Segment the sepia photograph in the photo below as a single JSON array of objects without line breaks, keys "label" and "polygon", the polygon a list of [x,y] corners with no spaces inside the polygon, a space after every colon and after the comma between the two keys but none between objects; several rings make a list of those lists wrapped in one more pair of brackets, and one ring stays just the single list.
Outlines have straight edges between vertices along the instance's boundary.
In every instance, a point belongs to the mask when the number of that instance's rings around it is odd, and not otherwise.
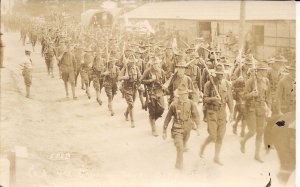
[{"label": "sepia photograph", "polygon": [[296,16],[297,1],[204,0],[4,0],[0,0],[1,5],[0,28],[0,187],[296,187]]}]

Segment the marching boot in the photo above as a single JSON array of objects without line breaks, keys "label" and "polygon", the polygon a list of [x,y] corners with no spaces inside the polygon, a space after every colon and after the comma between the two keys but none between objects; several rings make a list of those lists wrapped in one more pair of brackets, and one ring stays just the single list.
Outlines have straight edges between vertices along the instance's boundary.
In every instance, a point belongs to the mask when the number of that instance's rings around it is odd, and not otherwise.
[{"label": "marching boot", "polygon": [[233,125],[233,134],[235,134],[236,136],[237,132],[237,124],[236,121]]},{"label": "marching boot", "polygon": [[187,152],[188,150],[188,146],[187,148],[186,142],[184,142],[183,147],[183,152]]},{"label": "marching boot", "polygon": [[72,85],[71,87],[72,91],[73,99],[76,100],[77,98],[75,94],[75,85]]},{"label": "marching boot", "polygon": [[203,157],[203,155],[206,147],[212,140],[208,137],[203,144],[200,149],[199,157],[200,156],[202,159]]},{"label": "marching boot", "polygon": [[102,105],[102,102],[100,98],[100,92],[98,91],[96,91],[96,95],[97,99],[96,99],[100,106]]},{"label": "marching boot", "polygon": [[68,86],[67,82],[64,82],[65,90],[66,94],[66,98],[69,98]]},{"label": "marching boot", "polygon": [[129,121],[128,114],[129,114],[128,109],[127,107],[125,114],[124,112],[125,120],[128,121]]},{"label": "marching boot", "polygon": [[130,108],[129,113],[131,121],[131,128],[134,128],[135,126],[133,118],[133,110],[131,109]]},{"label": "marching boot", "polygon": [[175,168],[180,170],[183,169],[183,148],[178,146],[176,146],[177,150],[177,154]]},{"label": "marching boot", "polygon": [[240,136],[243,137],[245,136],[246,122],[246,120],[244,119],[242,119],[242,123]]},{"label": "marching boot", "polygon": [[152,118],[150,118],[150,122],[152,130],[152,135],[156,137],[158,136],[157,132],[156,131],[155,120]]},{"label": "marching boot", "polygon": [[30,98],[30,86],[26,86],[26,97],[29,98]]},{"label": "marching boot", "polygon": [[261,163],[265,162],[261,159],[260,154],[261,143],[260,142],[256,142],[255,145],[255,160],[256,160]]},{"label": "marching boot", "polygon": [[244,139],[240,141],[240,149],[242,153],[245,153],[245,147],[246,141]]},{"label": "marching boot", "polygon": [[220,154],[222,144],[218,143],[216,143],[215,146],[215,153],[214,162],[217,164],[222,166],[223,164],[220,160],[219,156]]},{"label": "marching boot", "polygon": [[111,112],[111,116],[114,116],[114,113],[112,107],[112,103],[113,102],[109,101],[108,106],[109,111]]}]

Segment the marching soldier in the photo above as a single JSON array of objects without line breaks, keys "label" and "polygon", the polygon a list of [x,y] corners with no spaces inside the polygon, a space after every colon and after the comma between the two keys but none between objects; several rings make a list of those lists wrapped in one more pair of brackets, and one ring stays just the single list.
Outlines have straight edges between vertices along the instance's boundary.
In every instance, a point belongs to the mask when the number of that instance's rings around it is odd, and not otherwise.
[{"label": "marching soldier", "polygon": [[117,61],[117,59],[110,59],[108,62],[108,66],[103,74],[104,78],[103,80],[103,84],[105,89],[106,94],[108,98],[108,108],[111,113],[111,116],[115,115],[114,114],[112,103],[113,99],[116,94],[118,88],[117,85],[118,77],[120,72],[119,68],[115,65],[115,61]]},{"label": "marching soldier", "polygon": [[296,80],[295,81],[296,73],[296,69],[295,64],[291,64],[293,65],[287,67],[288,72],[289,71],[288,75],[285,76],[279,81],[278,86],[276,93],[277,97],[277,105],[278,113],[281,115],[288,112],[295,111],[296,105]]},{"label": "marching soldier", "polygon": [[30,98],[30,87],[32,83],[32,61],[30,57],[31,51],[26,49],[25,51],[25,55],[26,55],[21,65],[23,69],[22,68],[22,73],[24,80],[24,81],[26,88],[26,97],[29,98]]},{"label": "marching soldier", "polygon": [[151,125],[152,131],[152,135],[156,137],[158,136],[156,129],[156,125],[155,122],[158,118],[162,116],[163,113],[165,108],[164,99],[164,94],[163,85],[165,82],[165,76],[164,72],[160,67],[160,62],[158,61],[154,61],[150,66],[144,73],[141,78],[141,82],[145,85],[146,105],[148,109],[149,113],[149,120]]},{"label": "marching soldier", "polygon": [[194,90],[193,83],[190,77],[184,74],[187,67],[187,64],[186,64],[184,59],[182,57],[179,62],[176,65],[176,73],[172,76],[170,77],[168,81],[170,81],[169,85],[167,85],[167,89],[169,94],[170,94],[169,102],[169,105],[173,102],[174,98],[174,92],[178,87],[181,83],[186,84],[186,85],[191,92],[189,94],[189,98],[192,98],[192,94]]},{"label": "marching soldier", "polygon": [[257,71],[256,75],[255,75],[246,81],[244,97],[245,98],[247,115],[247,124],[249,131],[241,141],[241,152],[245,154],[245,146],[248,140],[256,134],[255,149],[255,160],[262,163],[263,161],[260,156],[260,151],[266,118],[266,113],[270,111],[271,102],[270,87],[269,81],[266,77],[267,70],[268,70],[267,66],[260,62],[255,69]]},{"label": "marching soldier", "polygon": [[92,52],[94,52],[90,49],[92,48],[88,48],[85,52],[83,59],[84,62],[83,63],[81,67],[81,72],[80,72],[82,80],[84,83],[86,91],[88,98],[89,100],[91,97],[89,87],[90,87],[91,75],[92,71],[93,59],[94,58]]},{"label": "marching soldier", "polygon": [[133,116],[133,111],[134,103],[139,85],[139,81],[141,77],[141,74],[139,69],[135,64],[135,60],[133,55],[129,55],[128,59],[128,63],[124,66],[120,73],[120,77],[119,80],[124,80],[123,87],[123,93],[126,100],[127,104],[128,105],[125,113],[124,114],[126,121],[129,121],[128,115],[129,115],[131,123],[131,127],[134,128],[135,126]]},{"label": "marching soldier", "polygon": [[49,41],[48,45],[47,43],[46,45],[44,53],[45,53],[44,55],[47,68],[48,74],[49,76],[50,74],[51,73],[52,78],[54,78],[53,69],[54,62],[56,53],[55,50],[54,46],[54,42],[50,41]]},{"label": "marching soldier", "polygon": [[172,47],[167,47],[165,51],[165,55],[164,60],[162,64],[162,68],[165,72],[166,74],[166,79],[168,80],[174,72],[175,70],[175,65],[173,56],[174,56],[172,49]]},{"label": "marching soldier", "polygon": [[94,59],[92,69],[93,85],[96,92],[96,99],[100,106],[101,105],[102,105],[101,95],[101,91],[103,87],[103,75],[102,75],[105,71],[105,60],[106,59],[102,58],[101,52],[99,47],[96,52],[96,55]]},{"label": "marching soldier", "polygon": [[167,139],[167,135],[166,131],[169,123],[173,116],[173,123],[171,131],[175,146],[176,146],[177,154],[175,167],[178,169],[183,169],[183,152],[187,150],[186,145],[189,138],[191,129],[194,128],[194,122],[196,125],[196,129],[198,129],[200,122],[199,114],[196,105],[192,100],[188,99],[189,91],[185,83],[179,85],[174,94],[179,98],[171,103],[170,107],[164,122],[163,133],[163,139]]},{"label": "marching soldier", "polygon": [[230,111],[230,116],[229,118],[231,121],[233,109],[233,103],[231,89],[227,81],[223,78],[224,72],[223,66],[221,64],[217,64],[215,70],[215,76],[212,80],[207,82],[204,87],[203,99],[206,106],[206,115],[209,135],[201,147],[200,152],[200,157],[203,157],[204,152],[206,147],[209,143],[214,142],[215,144],[215,149],[214,162],[220,165],[223,165],[220,159],[220,153],[224,136],[225,135],[227,119],[226,108],[227,104]]},{"label": "marching soldier", "polygon": [[[83,62],[83,47],[77,45],[76,47],[75,45],[74,51],[73,51],[76,63],[76,69],[75,82],[75,86],[77,86],[77,83],[78,77],[80,74],[81,70],[81,66]],[[84,88],[84,83],[82,79],[81,80],[81,88]]]},{"label": "marching soldier", "polygon": [[74,101],[77,98],[75,94],[75,76],[76,64],[75,59],[72,53],[72,48],[70,44],[69,43],[66,47],[66,51],[62,54],[61,60],[60,60],[58,65],[59,65],[61,73],[62,73],[62,79],[63,79],[67,98],[69,97],[68,86],[68,81],[71,85],[72,93]]},{"label": "marching soldier", "polygon": [[189,63],[186,70],[185,71],[185,75],[189,76],[191,78],[193,85],[194,89],[192,93],[190,94],[192,95],[191,98],[195,103],[198,103],[200,98],[199,97],[202,92],[201,79],[201,72],[200,68],[196,65],[197,63],[196,57],[195,53],[193,54],[191,54],[190,58]]}]

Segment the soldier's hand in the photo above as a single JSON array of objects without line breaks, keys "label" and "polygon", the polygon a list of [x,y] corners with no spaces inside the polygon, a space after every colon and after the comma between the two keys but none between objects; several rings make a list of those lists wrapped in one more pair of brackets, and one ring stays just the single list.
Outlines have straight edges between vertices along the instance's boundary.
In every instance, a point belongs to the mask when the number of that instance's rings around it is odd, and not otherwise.
[{"label": "soldier's hand", "polygon": [[162,136],[165,141],[167,137],[167,134],[164,130],[163,135],[164,136]]}]

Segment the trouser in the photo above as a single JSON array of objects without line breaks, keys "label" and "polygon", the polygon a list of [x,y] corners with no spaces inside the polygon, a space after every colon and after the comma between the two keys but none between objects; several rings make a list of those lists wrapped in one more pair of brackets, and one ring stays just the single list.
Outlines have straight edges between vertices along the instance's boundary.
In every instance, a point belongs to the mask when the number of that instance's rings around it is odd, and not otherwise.
[{"label": "trouser", "polygon": [[227,124],[226,118],[226,114],[225,109],[221,109],[218,111],[207,109],[206,120],[207,118],[208,130],[210,140],[216,143],[222,144],[223,139],[226,131],[226,122]]},{"label": "trouser", "polygon": [[174,146],[175,144],[177,154],[176,155],[176,162],[175,166],[178,168],[182,168],[183,166],[183,155],[184,149],[188,140],[190,136],[190,130],[184,130],[183,133],[176,133],[172,132],[172,137],[174,141]]},{"label": "trouser", "polygon": [[112,107],[112,103],[115,93],[116,95],[117,87],[116,83],[111,83],[113,84],[106,84],[105,87],[105,91],[108,98],[108,107],[110,111],[113,111]]},{"label": "trouser", "polygon": [[247,126],[249,131],[248,132],[245,136],[244,138],[244,142],[246,143],[248,139],[249,139],[255,135],[256,133],[256,142],[255,146],[256,150],[255,154],[259,156],[259,153],[262,142],[263,135],[266,119],[265,114],[265,110],[264,106],[258,106],[254,108],[248,108],[247,113]]},{"label": "trouser", "polygon": [[125,87],[123,92],[124,94],[125,99],[127,103],[127,108],[125,114],[127,116],[129,114],[131,121],[135,121],[133,119],[133,113],[134,103],[136,96],[137,89],[130,87],[131,88],[127,88]]}]

